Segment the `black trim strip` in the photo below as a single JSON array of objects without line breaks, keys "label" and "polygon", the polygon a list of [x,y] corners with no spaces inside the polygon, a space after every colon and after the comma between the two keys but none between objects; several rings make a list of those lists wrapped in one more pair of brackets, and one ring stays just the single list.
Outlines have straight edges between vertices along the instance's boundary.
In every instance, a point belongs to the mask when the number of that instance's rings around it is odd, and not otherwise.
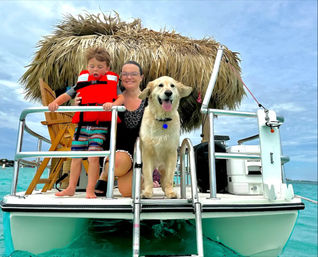
[{"label": "black trim strip", "polygon": [[[1,202],[2,211],[7,212],[71,212],[90,213],[94,212],[103,213],[112,213],[116,212],[131,213],[133,209],[131,205],[65,205],[67,206],[59,205],[44,205],[16,204],[8,204]],[[249,212],[280,211],[301,210],[305,208],[305,205],[302,203],[290,203],[288,204],[270,204],[248,205],[206,205],[202,206],[202,213],[221,212]],[[162,205],[142,204],[142,212],[193,212],[193,208],[191,204],[171,205]]]}]

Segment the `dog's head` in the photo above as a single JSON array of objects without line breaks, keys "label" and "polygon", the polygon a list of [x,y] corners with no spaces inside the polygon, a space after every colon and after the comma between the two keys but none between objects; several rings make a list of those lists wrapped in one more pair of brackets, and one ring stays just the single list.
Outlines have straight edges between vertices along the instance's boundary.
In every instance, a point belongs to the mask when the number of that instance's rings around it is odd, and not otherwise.
[{"label": "dog's head", "polygon": [[139,98],[144,99],[148,97],[149,104],[153,104],[161,107],[163,111],[168,112],[178,108],[179,102],[182,97],[188,96],[192,92],[192,88],[184,85],[170,77],[164,76],[156,79],[148,83],[146,88],[143,90],[139,96]]}]

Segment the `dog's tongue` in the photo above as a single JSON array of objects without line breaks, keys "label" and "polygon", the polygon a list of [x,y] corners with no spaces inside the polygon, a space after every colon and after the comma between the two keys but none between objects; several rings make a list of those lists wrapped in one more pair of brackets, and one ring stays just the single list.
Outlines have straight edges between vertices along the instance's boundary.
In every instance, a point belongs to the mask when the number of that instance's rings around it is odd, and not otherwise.
[{"label": "dog's tongue", "polygon": [[172,107],[172,103],[169,101],[163,101],[162,106],[162,108],[166,111],[171,111]]}]

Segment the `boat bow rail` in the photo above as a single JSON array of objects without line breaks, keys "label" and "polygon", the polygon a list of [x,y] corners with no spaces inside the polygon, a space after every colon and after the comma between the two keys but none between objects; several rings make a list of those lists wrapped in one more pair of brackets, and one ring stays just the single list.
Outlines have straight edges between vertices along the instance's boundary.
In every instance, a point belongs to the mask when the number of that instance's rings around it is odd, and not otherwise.
[{"label": "boat bow rail", "polygon": [[[280,125],[282,125],[284,120],[282,117],[277,117],[275,112],[264,108],[257,111],[257,113],[225,110],[207,108],[210,101],[222,58],[224,47],[220,46],[218,50],[210,80],[201,108],[201,112],[208,116],[209,126],[209,146],[208,150],[209,156],[210,198],[216,198],[216,172],[215,159],[247,159],[261,160],[262,166],[263,191],[265,196],[271,201],[281,198],[288,200],[294,198],[294,194],[292,185],[287,186],[284,182],[285,178],[282,165],[290,160],[288,157],[282,155],[282,151],[279,130]],[[216,153],[214,147],[214,117],[228,115],[253,118],[257,118],[259,134],[242,140],[241,142],[244,142],[258,138],[260,142],[260,154],[224,153]]]},{"label": "boat bow rail", "polygon": [[[66,157],[70,158],[79,157],[109,157],[109,177],[114,178],[114,162],[116,143],[117,122],[118,111],[122,112],[126,110],[124,106],[113,106],[111,110],[112,114],[111,121],[110,146],[109,151],[42,151],[41,152],[39,148],[38,151],[31,152],[33,151],[22,151],[22,145],[23,141],[24,131],[28,132],[31,135],[39,139],[47,142],[51,142],[44,137],[39,135],[31,130],[26,124],[26,118],[29,114],[36,113],[50,112],[48,107],[34,107],[23,110],[20,116],[18,128],[18,136],[17,141],[15,158],[14,165],[14,170],[12,183],[11,190],[11,195],[16,195],[16,191],[17,187],[20,163],[24,163],[24,158],[29,158],[34,157],[38,158],[45,157],[50,157],[61,158]],[[73,106],[67,107],[61,106],[54,112],[70,112],[83,111],[87,112],[96,111],[100,112],[105,110],[100,106],[89,106],[85,107],[77,106]],[[114,183],[114,179],[108,179],[109,188],[113,188]],[[112,197],[112,193],[113,192],[109,191],[108,196],[110,198]]]}]

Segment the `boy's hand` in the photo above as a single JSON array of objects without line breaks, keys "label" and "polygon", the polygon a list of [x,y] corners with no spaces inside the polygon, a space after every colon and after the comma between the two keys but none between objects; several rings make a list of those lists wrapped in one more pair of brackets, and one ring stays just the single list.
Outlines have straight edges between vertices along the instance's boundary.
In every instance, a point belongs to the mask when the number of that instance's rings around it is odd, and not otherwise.
[{"label": "boy's hand", "polygon": [[103,109],[106,111],[110,111],[113,105],[113,103],[109,102],[107,102],[103,104]]},{"label": "boy's hand", "polygon": [[59,105],[54,101],[52,102],[48,105],[48,109],[52,112],[56,111],[58,109]]}]

